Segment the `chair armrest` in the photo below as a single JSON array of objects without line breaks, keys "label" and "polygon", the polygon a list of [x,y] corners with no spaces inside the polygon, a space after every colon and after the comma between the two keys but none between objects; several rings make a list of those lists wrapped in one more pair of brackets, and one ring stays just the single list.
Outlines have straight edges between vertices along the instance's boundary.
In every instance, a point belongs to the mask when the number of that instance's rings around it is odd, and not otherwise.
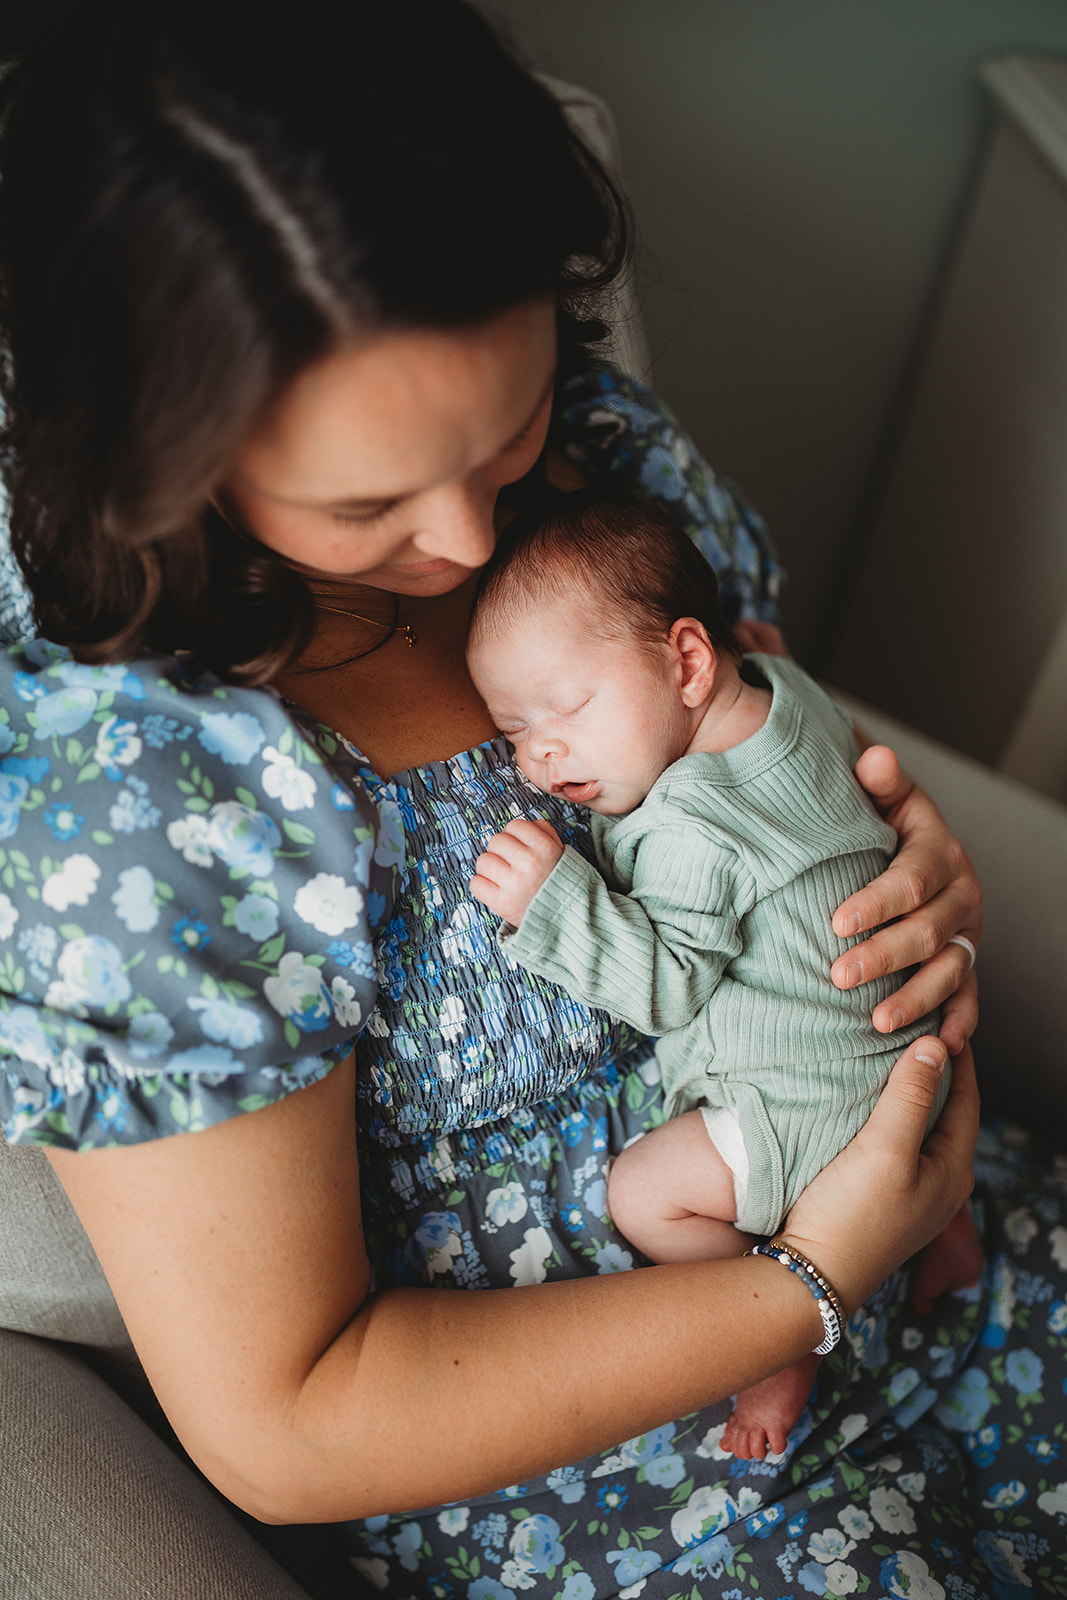
[{"label": "chair armrest", "polygon": [[892,747],[906,770],[932,795],[975,863],[985,894],[986,921],[979,961],[981,1019],[974,1044],[985,1108],[1007,1114],[1067,1147],[1067,808],[870,708],[832,690],[868,737]]}]

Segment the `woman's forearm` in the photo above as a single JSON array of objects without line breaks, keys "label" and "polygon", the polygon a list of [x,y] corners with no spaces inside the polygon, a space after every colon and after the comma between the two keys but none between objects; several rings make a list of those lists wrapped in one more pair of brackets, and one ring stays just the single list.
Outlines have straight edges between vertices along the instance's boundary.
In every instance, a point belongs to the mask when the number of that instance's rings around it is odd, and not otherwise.
[{"label": "woman's forearm", "polygon": [[394,1290],[372,1300],[316,1364],[302,1387],[271,1474],[270,1493],[227,1480],[219,1485],[263,1520],[298,1521],[340,1520],[431,1505],[492,1491],[596,1452],[721,1399],[811,1350],[822,1334],[815,1302],[797,1280],[770,1261],[748,1260],[661,1268],[490,1292]]}]

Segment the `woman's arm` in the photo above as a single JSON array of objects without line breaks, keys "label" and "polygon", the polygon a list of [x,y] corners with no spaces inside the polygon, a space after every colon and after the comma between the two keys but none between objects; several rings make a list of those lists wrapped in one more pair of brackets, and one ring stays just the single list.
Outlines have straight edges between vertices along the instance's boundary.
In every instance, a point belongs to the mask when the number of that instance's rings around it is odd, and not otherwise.
[{"label": "woman's arm", "polygon": [[[360,1224],[352,1062],[275,1105],[200,1132],[124,1149],[49,1154],[103,1264],[152,1383],[191,1456],[221,1490],[264,1522],[340,1520],[471,1496],[575,1460],[725,1397],[793,1361],[817,1342],[822,1328],[813,1300],[792,1276],[764,1259],[659,1267],[624,1274],[478,1293],[395,1289],[372,1296]],[[957,1069],[952,1100],[931,1142],[919,1153],[940,1072],[923,1063],[921,1040],[899,1063],[873,1119],[793,1210],[789,1236],[803,1241],[851,1311],[890,1269],[939,1231],[969,1191],[977,1108],[971,1072]]]}]

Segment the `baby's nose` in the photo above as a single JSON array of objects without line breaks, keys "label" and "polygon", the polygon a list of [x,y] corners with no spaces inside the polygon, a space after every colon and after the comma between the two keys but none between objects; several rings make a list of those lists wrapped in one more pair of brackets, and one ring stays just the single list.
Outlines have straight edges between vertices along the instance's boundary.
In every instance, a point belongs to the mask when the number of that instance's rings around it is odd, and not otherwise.
[{"label": "baby's nose", "polygon": [[537,760],[544,761],[563,759],[567,752],[565,743],[558,733],[538,731],[531,740],[531,750]]}]

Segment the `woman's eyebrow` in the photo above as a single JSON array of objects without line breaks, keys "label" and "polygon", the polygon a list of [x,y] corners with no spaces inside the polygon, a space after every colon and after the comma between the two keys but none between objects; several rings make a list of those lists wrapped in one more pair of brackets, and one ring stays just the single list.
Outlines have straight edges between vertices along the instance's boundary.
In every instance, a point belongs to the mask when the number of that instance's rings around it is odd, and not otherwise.
[{"label": "woman's eyebrow", "polygon": [[[318,503],[319,508],[337,512],[354,511],[360,512],[389,505],[401,504],[419,491],[391,495],[387,494],[366,498],[344,498]],[[500,449],[505,450],[518,441],[530,427],[553,390],[556,382],[556,372],[554,367],[544,387],[525,421]]]}]

